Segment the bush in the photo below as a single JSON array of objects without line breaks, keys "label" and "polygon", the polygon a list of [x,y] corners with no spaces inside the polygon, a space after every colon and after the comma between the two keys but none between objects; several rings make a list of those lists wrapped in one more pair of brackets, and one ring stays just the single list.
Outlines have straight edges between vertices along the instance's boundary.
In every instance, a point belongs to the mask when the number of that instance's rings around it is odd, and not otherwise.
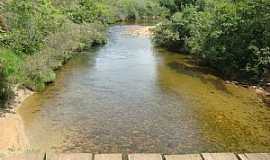
[{"label": "bush", "polygon": [[22,82],[25,78],[25,75],[22,69],[24,64],[24,62],[22,58],[10,50],[4,49],[0,49],[0,61],[2,65],[2,69],[1,70],[4,77],[6,77],[6,81],[7,80],[11,83],[15,84],[16,83]]},{"label": "bush", "polygon": [[[216,3],[216,9],[212,11],[213,17],[211,21],[211,26],[206,27],[207,29],[207,34],[195,28],[193,33],[198,33],[190,37],[195,37],[191,40],[190,44],[196,39],[203,37],[204,41],[198,45],[200,49],[198,53],[193,52],[201,57],[211,65],[224,74],[233,78],[239,78],[248,79],[253,82],[259,80],[264,72],[264,70],[270,63],[269,59],[270,29],[268,26],[270,25],[270,17],[269,13],[270,5],[270,1],[245,1],[247,2],[235,3],[224,2],[224,3]],[[190,45],[192,49],[195,46]],[[233,69],[234,73],[231,72]]]},{"label": "bush", "polygon": [[196,4],[197,0],[160,0],[160,5],[164,7],[168,8],[171,14],[174,14],[175,12],[182,11],[182,9],[189,5],[193,5]]},{"label": "bush", "polygon": [[74,7],[67,11],[72,21],[76,23],[93,23],[97,21],[99,21],[103,23],[104,24],[110,24],[116,22],[117,20],[116,13],[115,15],[114,9],[111,4],[107,4],[101,1],[91,0],[80,0]]},{"label": "bush", "polygon": [[168,14],[168,10],[160,5],[160,3],[156,0],[119,0],[117,3],[119,10],[118,16],[123,20],[135,19],[136,20],[146,18],[153,18],[164,17]]},{"label": "bush", "polygon": [[168,48],[172,50],[180,50],[185,51],[187,47],[186,46],[186,41],[190,36],[191,29],[195,27],[195,20],[197,16],[198,13],[196,8],[192,6],[190,6],[181,12],[177,12],[171,17],[169,21],[166,21],[157,25],[154,31],[153,41],[154,41],[156,45]]},{"label": "bush", "polygon": [[70,16],[71,20],[76,23],[92,23],[96,21],[100,21],[104,24],[110,24],[114,23],[118,21],[133,20],[148,18],[154,18],[163,17],[168,14],[168,10],[165,8],[160,6],[159,0],[118,0],[110,1],[102,0],[104,1],[88,0],[79,0],[76,6],[67,10],[67,11]]},{"label": "bush", "polygon": [[[5,4],[1,11],[4,13],[7,25],[11,29],[7,32],[2,32],[0,35],[0,43],[2,48],[9,48],[0,50],[0,60],[2,65],[1,72],[3,76],[0,82],[1,84],[1,100],[6,94],[7,87],[5,87],[8,83],[13,84],[20,84],[37,91],[44,89],[46,84],[55,80],[56,76],[54,71],[63,65],[68,59],[72,57],[75,51],[81,50],[87,47],[105,43],[106,39],[105,32],[106,28],[101,23],[81,24],[76,24],[68,20],[63,13],[67,11],[62,8],[69,4],[57,1],[45,0],[32,1],[24,0],[20,1],[12,0]],[[101,6],[101,4],[97,6],[105,17],[105,9]],[[100,21],[96,19],[92,21]],[[56,7],[60,8],[62,9],[56,9]]]},{"label": "bush", "polygon": [[25,61],[27,62],[24,67],[25,72],[28,78],[25,82],[26,86],[34,90],[44,90],[46,83],[49,83],[55,80],[56,76],[54,71],[60,67],[77,52],[73,51],[81,50],[87,47],[100,44],[104,44],[106,42],[105,29],[104,25],[98,24],[91,24],[79,25],[68,21],[64,23],[60,31],[56,33],[52,33],[48,35],[43,48],[37,53],[35,55],[27,56]]},{"label": "bush", "polygon": [[56,31],[58,27],[60,27],[62,23],[62,18],[58,10],[53,7],[50,0],[39,0],[35,1],[23,0],[18,1],[16,0],[12,0],[4,6],[4,13],[7,21],[7,25],[10,26],[10,31],[1,36],[1,45],[5,47],[14,50],[18,54],[33,54],[37,52],[42,46],[44,40],[48,33]]},{"label": "bush", "polygon": [[11,96],[11,89],[9,87],[7,80],[6,81],[5,76],[3,72],[3,67],[1,61],[0,62],[0,108],[3,108],[4,106],[5,101]]},{"label": "bush", "polygon": [[178,48],[182,48],[180,47],[183,46],[183,41],[181,41],[180,36],[178,31],[177,33],[175,26],[172,21],[166,21],[166,20],[163,22],[158,24],[153,30],[154,34],[153,35],[153,40],[156,45],[161,47],[165,47],[169,49],[174,50]]},{"label": "bush", "polygon": [[245,81],[255,82],[259,80],[270,64],[269,43],[270,45],[270,11],[270,1],[266,0],[247,0],[236,2],[226,1],[220,0],[216,1],[210,0],[204,0],[196,4],[198,5],[185,6],[180,13],[178,12],[173,15],[170,20],[158,25],[154,32],[153,40],[158,45],[170,48],[186,48],[191,54],[195,55],[208,64],[230,78],[235,79],[241,79]]}]

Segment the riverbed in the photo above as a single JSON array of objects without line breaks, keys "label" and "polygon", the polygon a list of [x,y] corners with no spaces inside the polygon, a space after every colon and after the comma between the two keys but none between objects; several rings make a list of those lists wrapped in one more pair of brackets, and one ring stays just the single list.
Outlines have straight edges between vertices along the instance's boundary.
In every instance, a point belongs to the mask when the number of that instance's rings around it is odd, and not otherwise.
[{"label": "riverbed", "polygon": [[59,71],[56,82],[52,84],[43,92],[33,95],[25,101],[18,111],[23,120],[26,134],[33,149],[50,150],[65,152],[115,153],[120,152],[128,153],[132,152],[163,153],[171,154],[176,153],[221,152],[270,152],[270,108],[264,105],[254,92],[250,89],[227,83],[218,77],[214,76],[209,70],[196,66],[189,56],[171,52],[154,47],[149,36],[136,36],[128,33],[131,27],[144,27],[133,25],[118,25],[110,28],[108,32],[109,40],[105,46],[90,50],[75,57],[65,67]]}]

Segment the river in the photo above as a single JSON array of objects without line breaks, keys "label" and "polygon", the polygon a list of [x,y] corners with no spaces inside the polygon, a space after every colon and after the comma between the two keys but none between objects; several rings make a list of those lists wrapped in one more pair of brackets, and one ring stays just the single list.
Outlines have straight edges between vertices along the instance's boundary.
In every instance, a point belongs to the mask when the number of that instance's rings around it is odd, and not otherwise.
[{"label": "river", "polygon": [[95,153],[136,152],[169,153],[226,152],[270,152],[270,109],[261,102],[254,92],[250,89],[226,83],[206,70],[193,64],[190,57],[160,49],[154,47],[149,36],[135,36],[126,33],[132,28],[141,27],[134,25],[115,25],[108,30],[109,39],[106,45],[78,55],[65,65],[58,73],[58,77],[55,83],[50,85],[46,90],[27,99],[18,111],[23,120],[27,136],[33,149],[52,150],[63,152],[88,152]]}]

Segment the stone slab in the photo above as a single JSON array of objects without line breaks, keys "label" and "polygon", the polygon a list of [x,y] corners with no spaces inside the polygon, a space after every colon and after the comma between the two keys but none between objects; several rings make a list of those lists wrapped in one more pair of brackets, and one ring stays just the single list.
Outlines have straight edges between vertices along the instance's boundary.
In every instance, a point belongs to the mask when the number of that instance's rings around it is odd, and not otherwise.
[{"label": "stone slab", "polygon": [[8,157],[3,160],[43,160],[45,155],[45,153],[25,153],[17,155],[16,155],[9,157]]},{"label": "stone slab", "polygon": [[238,154],[238,157],[242,160],[270,160],[270,154],[268,153],[249,153],[247,154]]},{"label": "stone slab", "polygon": [[168,160],[202,160],[202,157],[198,154],[185,154],[183,155],[165,155],[165,159]]},{"label": "stone slab", "polygon": [[238,160],[238,159],[235,154],[231,153],[203,153],[202,156],[204,160]]},{"label": "stone slab", "polygon": [[97,154],[94,156],[94,160],[122,160],[122,154]]},{"label": "stone slab", "polygon": [[129,154],[128,157],[129,160],[162,160],[162,158],[161,154]]},{"label": "stone slab", "polygon": [[48,153],[46,156],[46,160],[92,160],[92,154],[88,153],[58,153],[60,154],[52,153]]}]

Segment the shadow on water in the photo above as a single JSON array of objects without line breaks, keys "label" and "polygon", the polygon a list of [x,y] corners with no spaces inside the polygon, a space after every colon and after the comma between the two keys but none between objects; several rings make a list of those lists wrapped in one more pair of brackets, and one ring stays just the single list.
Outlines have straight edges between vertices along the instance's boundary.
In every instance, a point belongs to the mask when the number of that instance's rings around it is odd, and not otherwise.
[{"label": "shadow on water", "polygon": [[[203,83],[208,83],[210,82],[217,88],[215,89],[223,91],[229,94],[230,93],[227,89],[224,83],[224,81],[218,78],[215,79],[204,76],[209,74],[213,75],[215,74],[214,71],[210,71],[210,69],[209,68],[205,68],[197,66],[190,66],[180,62],[174,61],[176,62],[170,62],[168,65],[170,68],[178,72],[178,73],[185,74],[191,76],[200,78]],[[187,58],[185,58],[185,60],[190,60]],[[191,62],[190,62],[191,64],[193,63]]]},{"label": "shadow on water", "polygon": [[190,58],[184,55],[176,54],[154,48],[149,37],[133,36],[126,34],[131,27],[136,28],[141,26],[119,25],[111,28],[109,32],[109,42],[104,46],[79,55],[73,59],[62,69],[58,73],[57,81],[49,86],[45,91],[29,98],[19,110],[25,125],[26,132],[29,138],[32,148],[44,150],[53,150],[61,152],[80,152],[103,153],[128,152],[194,153],[201,152],[225,152],[229,151],[240,152],[244,151],[255,152],[270,152],[270,110],[260,102],[255,93],[245,88],[228,84],[204,68],[199,67],[190,62]]},{"label": "shadow on water", "polygon": [[[187,56],[172,53],[164,51],[162,53],[164,64],[159,69],[159,79],[161,84],[170,90],[183,97],[184,101],[192,110],[194,114],[192,118],[199,120],[198,122],[201,133],[204,135],[205,140],[205,144],[210,145],[201,151],[220,152],[224,151],[231,152],[268,152],[270,148],[269,147],[270,139],[268,135],[270,130],[269,125],[269,113],[270,109],[265,106],[257,97],[255,93],[243,87],[227,84],[221,79],[215,76],[206,69],[195,65],[191,62]],[[166,66],[171,69],[170,70],[166,70]]]}]

